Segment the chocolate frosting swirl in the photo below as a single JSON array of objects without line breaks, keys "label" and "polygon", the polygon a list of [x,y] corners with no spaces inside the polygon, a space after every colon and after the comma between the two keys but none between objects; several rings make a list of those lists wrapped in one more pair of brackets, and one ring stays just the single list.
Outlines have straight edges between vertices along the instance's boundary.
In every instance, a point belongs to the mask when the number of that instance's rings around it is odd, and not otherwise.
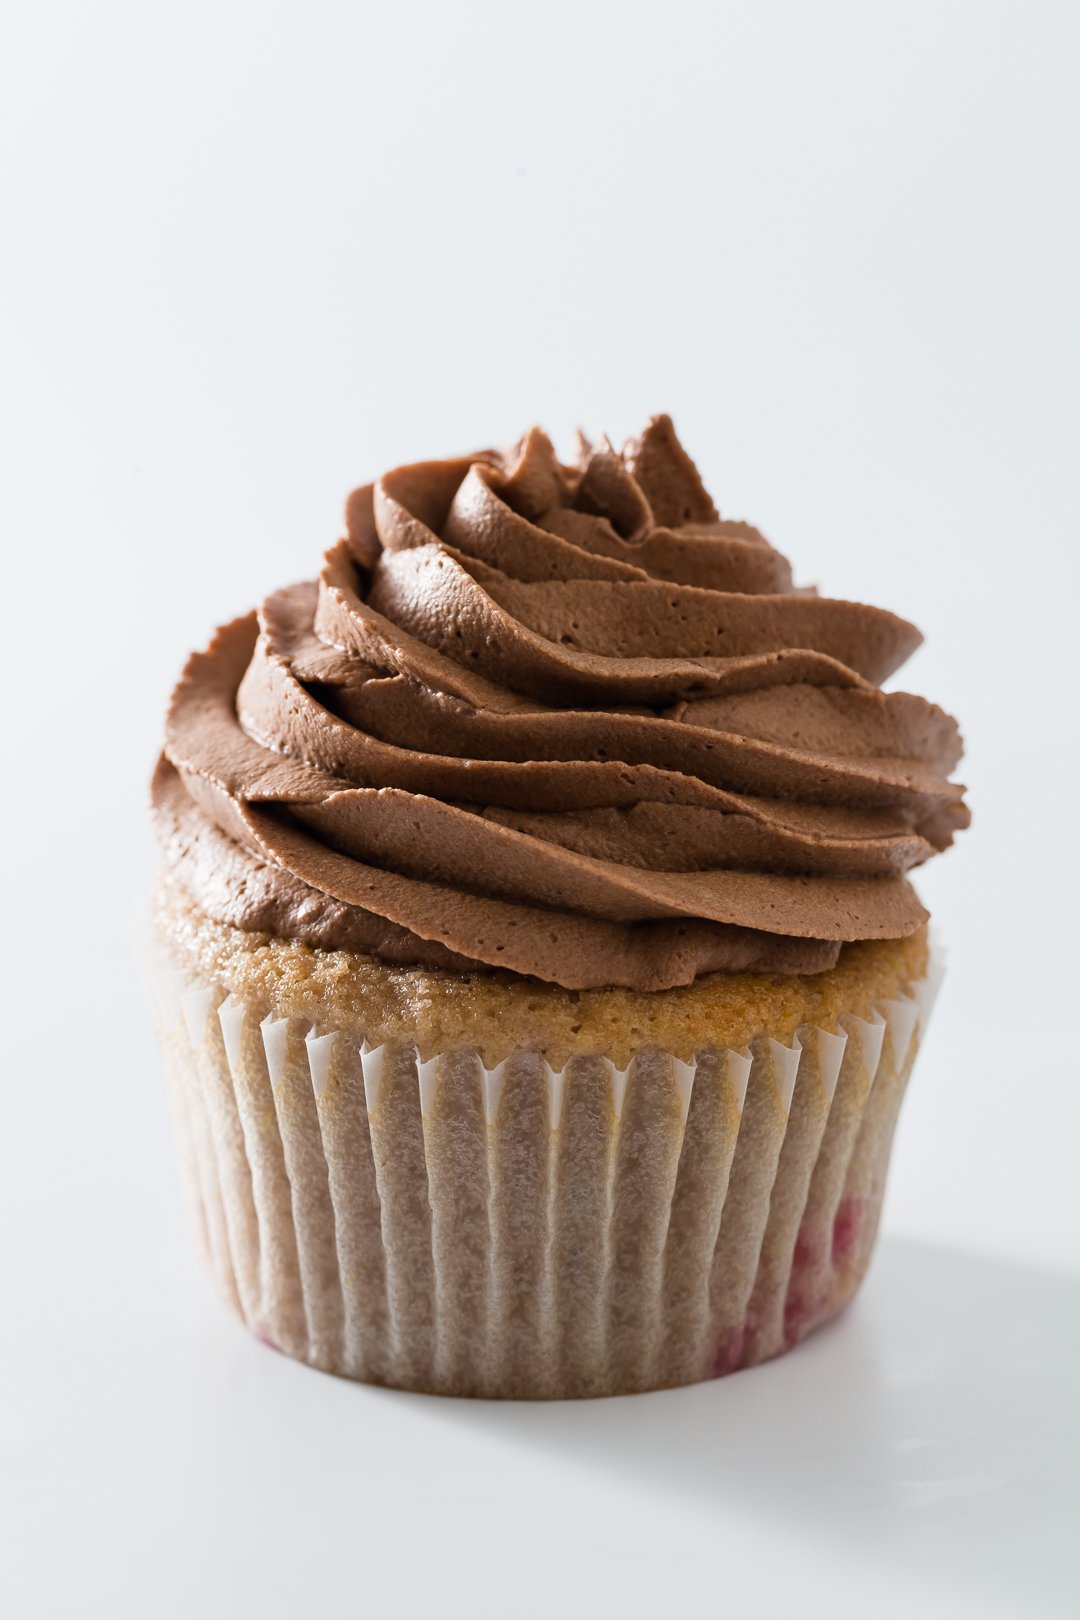
[{"label": "chocolate frosting swirl", "polygon": [[346,537],[327,553],[319,580],[278,591],[189,661],[172,700],[152,797],[166,859],[197,903],[218,921],[404,965],[508,970],[573,989],[614,984],[653,991],[714,971],[820,972],[833,964],[844,941],[908,936],[926,917],[904,873],[947,845],[968,819],[960,788],[947,779],[962,753],[956,722],[922,698],[879,689],[920,641],[913,626],[888,612],[794,588],[788,562],[750,525],[722,520],[666,416],[618,452],[604,439],[565,466],[537,428],[510,450],[399,468],[350,497]]}]

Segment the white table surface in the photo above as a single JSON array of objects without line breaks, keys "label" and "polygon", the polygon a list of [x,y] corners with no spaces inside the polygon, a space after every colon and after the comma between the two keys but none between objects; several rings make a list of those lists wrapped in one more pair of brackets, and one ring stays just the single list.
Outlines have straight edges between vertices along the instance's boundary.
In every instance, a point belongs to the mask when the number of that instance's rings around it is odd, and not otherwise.
[{"label": "white table surface", "polygon": [[[82,1099],[53,1121],[47,1087],[37,1096],[35,1125],[50,1133],[64,1172],[23,1187],[17,1229],[4,1229],[5,1289],[22,1303],[4,1344],[0,1592],[12,1617],[130,1620],[373,1612],[399,1616],[653,1615],[684,1605],[710,1614],[735,1601],[744,1614],[1067,1617],[1077,1612],[1073,1532],[1080,1500],[1077,1346],[1080,1341],[1080,1278],[894,1233],[887,1234],[863,1293],[841,1320],[774,1364],[690,1389],[596,1402],[538,1404],[455,1401],[366,1388],[310,1371],[255,1342],[210,1291],[189,1241],[149,1034],[137,1020],[124,1043],[129,1072],[104,1095],[91,1060]],[[140,1154],[116,1155],[109,1138],[136,1131]]]},{"label": "white table surface", "polygon": [[[397,1618],[695,1614],[1051,1620],[1080,1609],[1070,1534],[1080,1519],[1077,1347],[1080,1318],[1080,1083],[1075,1052],[1075,882],[1076,498],[1078,15],[1073,5],[793,3],[456,5],[10,0],[0,67],[4,255],[0,256],[0,528],[4,549],[2,733],[4,1078],[0,1100],[0,1611],[6,1620],[255,1620],[373,1613]],[[827,593],[884,604],[918,621],[928,640],[899,680],[962,717],[975,826],[917,879],[951,952],[949,974],[903,1111],[878,1261],[848,1317],[782,1362],[696,1389],[579,1406],[498,1406],[417,1398],[336,1383],[249,1340],[209,1292],[187,1237],[161,1082],[127,936],[156,864],[144,804],[168,689],[189,649],[272,587],[313,574],[350,487],[403,460],[507,440],[538,419],[566,446],[576,422],[619,438],[669,408],[726,515],[750,517]]]}]

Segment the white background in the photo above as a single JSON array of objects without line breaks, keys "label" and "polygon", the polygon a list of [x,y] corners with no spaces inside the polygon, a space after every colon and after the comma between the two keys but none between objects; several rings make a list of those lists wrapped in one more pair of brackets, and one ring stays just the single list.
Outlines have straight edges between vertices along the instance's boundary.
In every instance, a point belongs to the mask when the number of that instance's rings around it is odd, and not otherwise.
[{"label": "white background", "polygon": [[[3,1483],[1,1595],[13,1617],[348,1614],[512,1616],[547,1613],[778,1612],[1042,1616],[1076,1612],[1063,1531],[1075,1514],[1079,1087],[1075,1032],[1078,311],[1078,11],[1069,4],[407,4],[31,3],[3,5],[2,416],[4,890]],[[273,586],[314,574],[349,488],[396,462],[508,441],[537,419],[567,448],[575,424],[619,439],[669,409],[725,515],[750,517],[828,593],[885,604],[920,623],[928,641],[900,678],[962,718],[975,826],[919,880],[950,952],[950,972],[901,1126],[880,1262],[851,1318],[785,1363],[696,1391],[574,1408],[484,1407],[353,1389],[272,1357],[224,1318],[190,1258],[152,1047],[130,957],[129,925],[155,869],[144,800],[169,687],[187,651]]]}]

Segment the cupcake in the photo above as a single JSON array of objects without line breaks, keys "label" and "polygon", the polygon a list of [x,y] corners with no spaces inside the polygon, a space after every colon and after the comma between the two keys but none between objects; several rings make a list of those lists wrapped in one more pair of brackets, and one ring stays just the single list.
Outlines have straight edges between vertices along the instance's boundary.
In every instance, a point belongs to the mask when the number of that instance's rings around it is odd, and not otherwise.
[{"label": "cupcake", "polygon": [[165,862],[153,903],[150,980],[196,1227],[216,1286],[262,1340],[323,1370],[416,1391],[517,1398],[588,1397],[686,1384],[773,1358],[840,1311],[861,1283],[874,1243],[895,1121],[937,985],[923,909],[906,875],[968,822],[961,789],[948,779],[962,752],[955,721],[920,697],[880,690],[921,639],[901,617],[794,586],[788,561],[752,526],[722,519],[666,416],[621,449],[583,441],[569,466],[535,428],[510,450],[401,467],[349,497],[346,536],[326,554],[318,579],[278,591],[190,659],[173,696],[151,795]]}]

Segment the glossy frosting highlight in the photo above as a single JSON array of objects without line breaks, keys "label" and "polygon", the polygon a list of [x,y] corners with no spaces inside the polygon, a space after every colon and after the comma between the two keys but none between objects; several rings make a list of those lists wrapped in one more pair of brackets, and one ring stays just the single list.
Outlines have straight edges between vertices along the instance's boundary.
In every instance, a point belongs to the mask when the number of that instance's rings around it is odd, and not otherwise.
[{"label": "glossy frosting highlight", "polygon": [[510,451],[399,468],[349,498],[346,537],[327,553],[319,580],[277,592],[191,659],[174,695],[153,790],[165,858],[194,899],[214,920],[321,947],[359,951],[401,966],[504,969],[577,990],[615,984],[645,991],[672,987],[712,971],[819,972],[834,964],[843,941],[908,937],[927,917],[904,874],[947,844],[968,819],[960,788],[948,779],[962,752],[956,722],[922,698],[880,690],[921,638],[895,614],[794,588],[788,563],[753,527],[721,519],[666,416],[619,452],[602,440],[566,467],[537,428]]}]

